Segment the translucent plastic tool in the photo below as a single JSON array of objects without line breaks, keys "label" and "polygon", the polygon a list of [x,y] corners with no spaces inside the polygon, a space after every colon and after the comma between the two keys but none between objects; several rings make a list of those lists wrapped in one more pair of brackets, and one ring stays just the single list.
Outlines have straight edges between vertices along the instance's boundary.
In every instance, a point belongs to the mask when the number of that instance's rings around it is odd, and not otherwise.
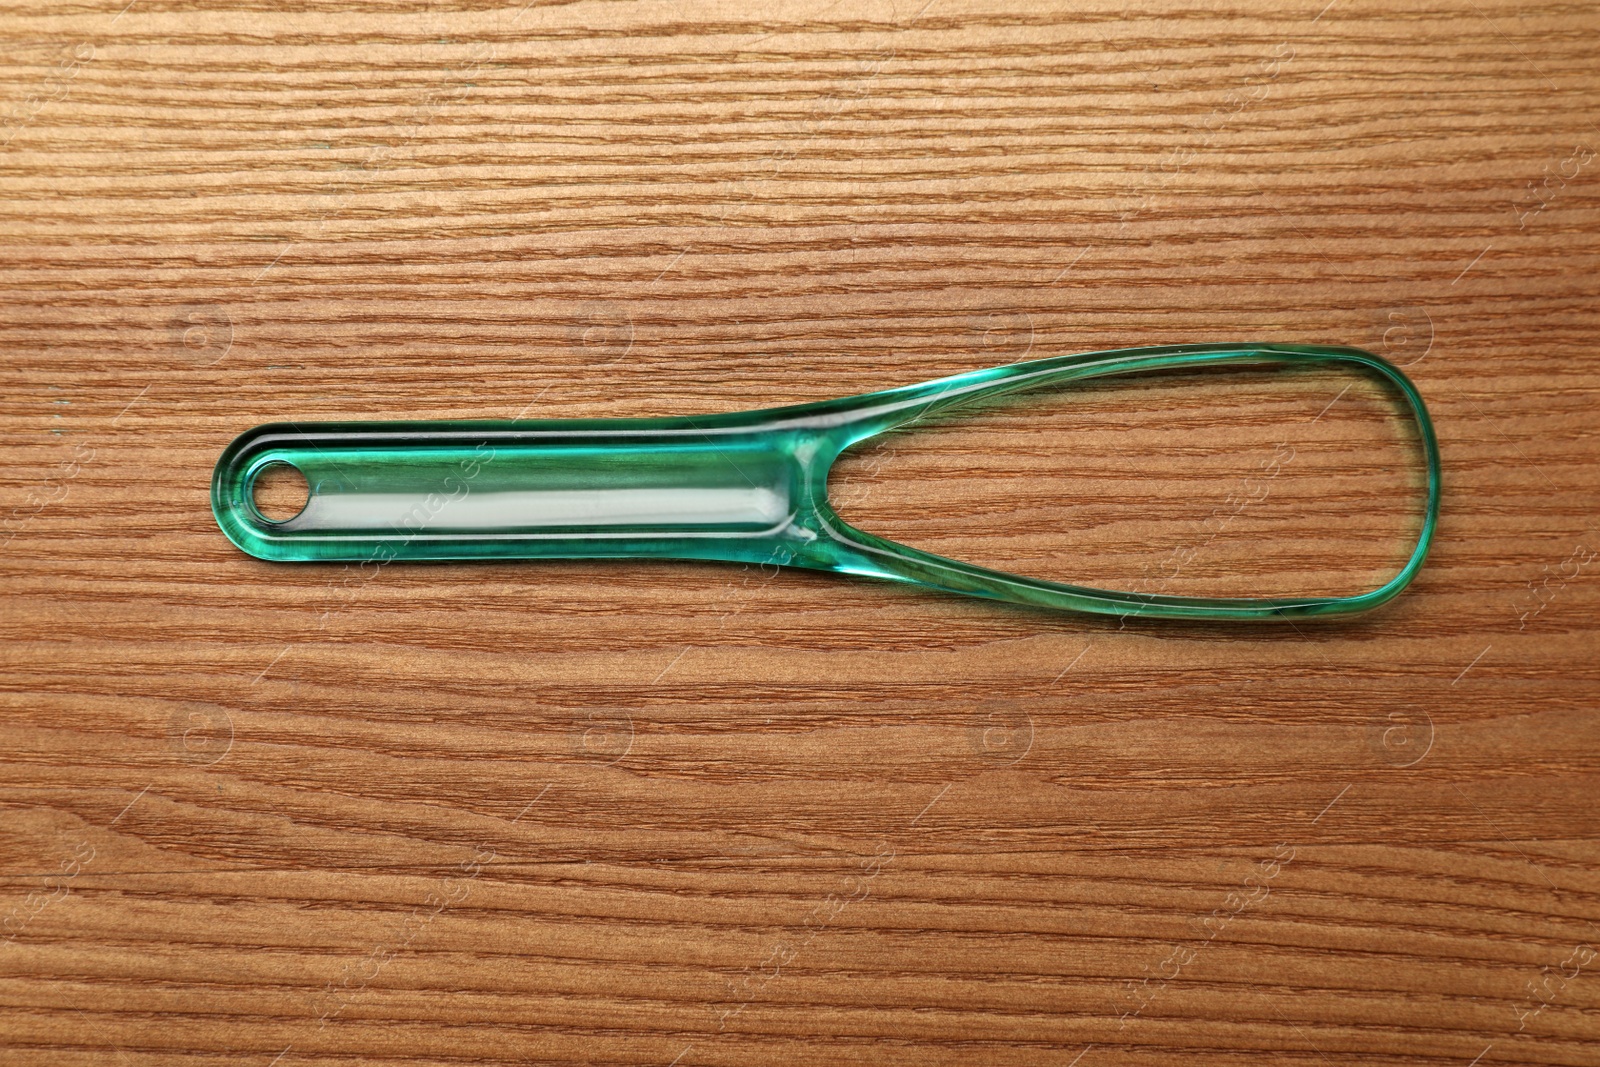
[{"label": "translucent plastic tool", "polygon": [[[241,435],[220,455],[211,495],[217,524],[239,549],[266,560],[347,561],[641,557],[771,563],[894,580],[939,590],[1053,609],[1131,616],[1243,619],[1349,614],[1384,604],[1409,584],[1423,563],[1438,515],[1441,459],[1424,402],[1404,374],[1385,360],[1356,348],[1211,344],[1130,349],[1034,360],[831,401],[718,415],[641,419],[375,422],[263,425]],[[1225,365],[1333,365],[1376,377],[1399,391],[1415,420],[1426,469],[1426,497],[1419,536],[1408,560],[1388,582],[1362,595],[1343,597],[1208,598],[1096,589],[1022,577],[930,554],[856,529],[838,516],[827,500],[828,469],[844,448],[921,417],[994,396],[1103,376]],[[253,489],[258,474],[276,464],[290,464],[304,475],[311,494],[302,512],[284,521],[270,521],[255,508]]]}]

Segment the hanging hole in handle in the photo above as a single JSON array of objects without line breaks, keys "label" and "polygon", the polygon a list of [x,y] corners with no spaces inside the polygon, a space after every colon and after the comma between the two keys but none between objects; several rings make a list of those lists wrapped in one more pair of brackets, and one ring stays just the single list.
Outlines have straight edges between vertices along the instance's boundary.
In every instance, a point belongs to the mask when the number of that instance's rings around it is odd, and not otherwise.
[{"label": "hanging hole in handle", "polygon": [[292,520],[302,512],[309,500],[310,490],[305,476],[292,464],[282,461],[273,461],[264,465],[253,475],[248,489],[250,502],[259,516],[267,522],[280,524]]}]

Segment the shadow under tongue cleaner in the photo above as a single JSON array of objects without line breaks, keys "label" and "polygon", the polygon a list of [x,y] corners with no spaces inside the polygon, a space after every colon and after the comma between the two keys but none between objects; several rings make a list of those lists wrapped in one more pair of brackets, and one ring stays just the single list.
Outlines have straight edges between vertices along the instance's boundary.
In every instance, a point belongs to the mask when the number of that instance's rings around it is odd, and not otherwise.
[{"label": "shadow under tongue cleaner", "polygon": [[[212,485],[213,514],[226,537],[247,553],[267,560],[340,561],[642,557],[772,563],[888,579],[950,592],[1053,609],[1118,615],[1238,620],[1349,614],[1382,605],[1408,586],[1422,564],[1436,523],[1440,493],[1440,457],[1434,432],[1419,392],[1398,368],[1377,356],[1350,347],[1214,344],[1139,348],[1034,360],[831,401],[718,415],[638,419],[372,422],[264,425],[243,433],[219,457]],[[935,556],[857,529],[842,520],[826,499],[829,468],[842,451],[857,442],[932,413],[1008,393],[1106,376],[1215,365],[1339,365],[1382,379],[1403,396],[1416,423],[1426,464],[1426,505],[1420,534],[1407,562],[1388,582],[1366,593],[1349,597],[1209,598],[1111,591],[1027,578]],[[284,521],[267,520],[253,503],[257,475],[279,463],[302,471],[311,492],[302,512]]]}]

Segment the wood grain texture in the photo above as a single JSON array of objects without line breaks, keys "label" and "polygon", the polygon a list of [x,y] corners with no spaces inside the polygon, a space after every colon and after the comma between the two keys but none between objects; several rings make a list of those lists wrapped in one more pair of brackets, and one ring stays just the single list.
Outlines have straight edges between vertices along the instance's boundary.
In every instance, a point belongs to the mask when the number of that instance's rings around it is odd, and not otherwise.
[{"label": "wood grain texture", "polygon": [[[846,1064],[1593,1064],[1600,1037],[1600,723],[1596,301],[1600,262],[1600,19],[1592,5],[1456,0],[1146,7],[1085,3],[310,3],[90,1],[0,6],[0,517],[0,1059],[9,1064]],[[1410,593],[1367,618],[1292,626],[1139,624],[1038,613],[808,572],[686,564],[271,566],[234,551],[208,512],[210,467],[234,434],[270,419],[662,415],[812,401],[1022,358],[1121,346],[1242,339],[1363,345],[1408,365],[1437,419],[1448,482],[1435,553]],[[1377,394],[1331,377],[1225,374],[1126,381],[919,427],[846,458],[833,491],[863,526],[982,562],[1189,591],[1357,588],[1390,565],[1416,519],[1411,447]]]}]

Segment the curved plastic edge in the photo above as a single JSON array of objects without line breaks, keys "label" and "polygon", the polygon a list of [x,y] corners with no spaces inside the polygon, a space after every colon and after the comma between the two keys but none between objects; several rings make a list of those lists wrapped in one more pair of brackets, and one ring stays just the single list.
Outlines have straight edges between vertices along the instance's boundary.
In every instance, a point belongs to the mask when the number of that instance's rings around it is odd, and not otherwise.
[{"label": "curved plastic edge", "polygon": [[252,490],[255,476],[270,463],[271,442],[274,438],[298,433],[298,428],[286,423],[259,425],[241,433],[223,450],[214,468],[211,486],[211,503],[214,517],[223,534],[239,549],[258,558],[271,560],[281,558],[273,549],[269,533],[275,524],[255,509]]},{"label": "curved plastic edge", "polygon": [[1422,527],[1408,560],[1390,580],[1365,593],[1344,597],[1219,598],[1149,594],[1092,588],[1028,578],[933,555],[853,528],[827,506],[817,508],[835,555],[827,569],[914,583],[951,592],[1046,608],[1128,617],[1244,620],[1348,615],[1373,609],[1393,599],[1411,583],[1424,563],[1436,528],[1441,496],[1441,461],[1435,430],[1419,391],[1398,367],[1367,351],[1344,347],[1222,344],[1129,349],[1020,363],[856,398],[867,414],[835,443],[842,447],[921,417],[927,411],[1063,381],[1205,365],[1248,364],[1342,364],[1362,367],[1396,387],[1411,409],[1426,462],[1426,499]]}]

